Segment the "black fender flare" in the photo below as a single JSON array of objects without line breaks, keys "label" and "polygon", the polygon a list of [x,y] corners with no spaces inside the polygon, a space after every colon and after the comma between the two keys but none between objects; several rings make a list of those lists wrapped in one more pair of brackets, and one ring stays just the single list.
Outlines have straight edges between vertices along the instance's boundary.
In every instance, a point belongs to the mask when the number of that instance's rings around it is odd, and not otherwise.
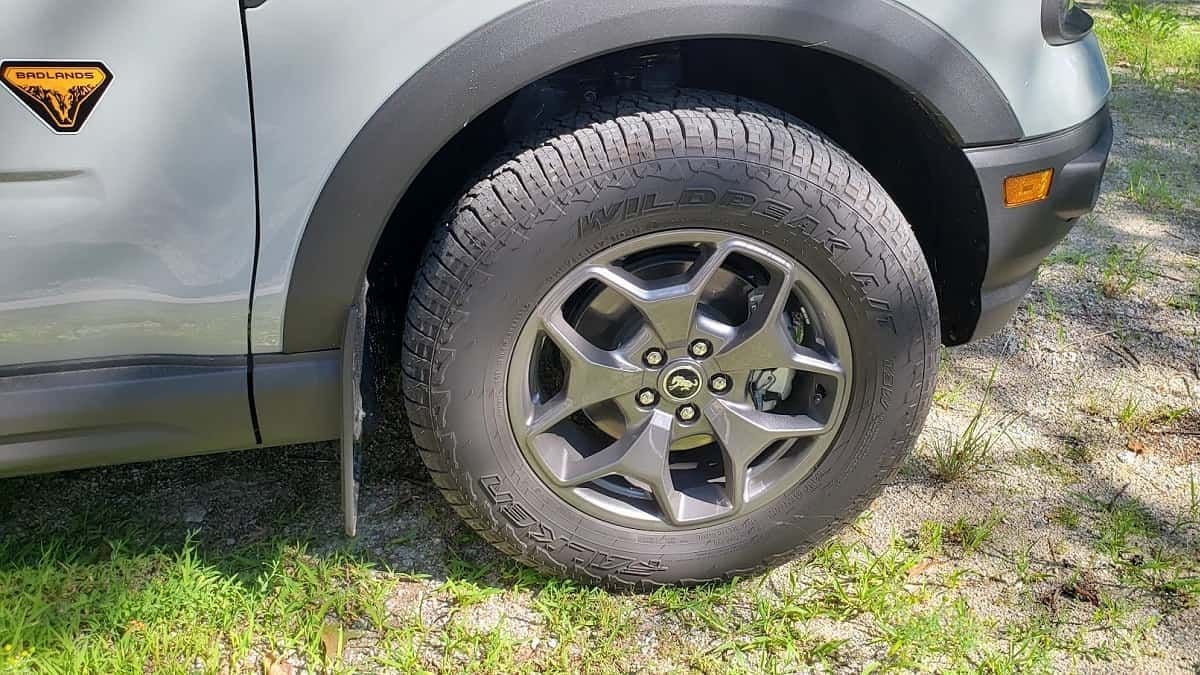
[{"label": "black fender flare", "polygon": [[919,98],[961,145],[997,143],[1020,138],[1023,131],[1005,95],[982,65],[952,37],[920,15],[892,0],[536,0],[504,15],[452,45],[401,85],[369,119],[335,166],[312,210],[291,273],[282,331],[284,353],[339,348],[348,308],[355,302],[376,245],[390,217],[409,185],[444,144],[482,113],[526,85],[563,68],[600,55],[651,43],[702,37],[750,38],[814,48],[837,54],[879,72]]}]

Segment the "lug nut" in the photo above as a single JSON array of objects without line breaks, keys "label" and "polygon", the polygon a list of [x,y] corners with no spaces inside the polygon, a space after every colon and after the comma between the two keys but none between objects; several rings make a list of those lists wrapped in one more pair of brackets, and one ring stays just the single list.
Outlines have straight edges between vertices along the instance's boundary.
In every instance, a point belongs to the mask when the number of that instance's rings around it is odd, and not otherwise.
[{"label": "lug nut", "polygon": [[658,400],[658,393],[651,389],[644,389],[639,392],[637,399],[638,403],[644,407],[649,407],[655,405]]},{"label": "lug nut", "polygon": [[702,359],[710,355],[712,351],[712,345],[706,340],[696,340],[689,346],[689,353],[694,357],[698,359]]},{"label": "lug nut", "polygon": [[664,362],[666,357],[663,351],[655,348],[647,350],[644,355],[643,358],[644,363],[651,368],[655,368],[659,366]]},{"label": "lug nut", "polygon": [[731,386],[731,381],[728,375],[718,374],[711,377],[710,382],[709,381],[710,388],[714,393],[721,394],[727,392]]},{"label": "lug nut", "polygon": [[699,412],[695,405],[688,404],[678,408],[676,413],[679,420],[686,423],[694,421],[698,417]]}]

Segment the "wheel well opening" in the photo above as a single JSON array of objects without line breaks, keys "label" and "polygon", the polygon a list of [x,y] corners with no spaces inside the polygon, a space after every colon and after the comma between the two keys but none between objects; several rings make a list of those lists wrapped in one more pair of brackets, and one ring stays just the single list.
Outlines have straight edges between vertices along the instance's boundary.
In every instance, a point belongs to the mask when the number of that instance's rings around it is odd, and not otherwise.
[{"label": "wheel well opening", "polygon": [[443,213],[500,152],[549,120],[597,98],[633,89],[650,91],[682,87],[721,91],[765,102],[793,114],[831,137],[867,168],[896,201],[913,228],[935,279],[941,315],[943,342],[956,345],[970,339],[979,315],[979,293],[988,257],[987,217],[980,186],[952,131],[912,93],[871,69],[821,49],[744,39],[689,39],[645,46],[592,58],[532,82],[492,107],[455,135],[427,164],[399,202],[374,253],[369,272],[374,322],[401,327],[409,289],[420,263],[421,252]]}]

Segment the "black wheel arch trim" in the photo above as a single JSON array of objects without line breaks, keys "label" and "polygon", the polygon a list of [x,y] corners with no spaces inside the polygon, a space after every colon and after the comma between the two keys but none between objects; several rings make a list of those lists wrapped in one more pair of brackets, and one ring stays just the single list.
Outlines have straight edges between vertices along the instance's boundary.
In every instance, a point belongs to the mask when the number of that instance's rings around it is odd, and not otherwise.
[{"label": "black wheel arch trim", "polygon": [[482,113],[526,85],[563,68],[600,55],[655,42],[714,37],[748,38],[814,48],[840,55],[883,74],[920,99],[955,140],[964,146],[1007,142],[1022,137],[1022,129],[1008,101],[991,76],[963,46],[925,18],[891,0],[846,0],[835,2],[784,0],[623,0],[615,3],[580,0],[537,0],[504,15],[449,47],[400,86],[365,124],[335,166],[310,215],[291,274],[283,321],[283,352],[290,353],[339,348],[347,309],[354,303],[379,238],[407,188],[444,144]]}]

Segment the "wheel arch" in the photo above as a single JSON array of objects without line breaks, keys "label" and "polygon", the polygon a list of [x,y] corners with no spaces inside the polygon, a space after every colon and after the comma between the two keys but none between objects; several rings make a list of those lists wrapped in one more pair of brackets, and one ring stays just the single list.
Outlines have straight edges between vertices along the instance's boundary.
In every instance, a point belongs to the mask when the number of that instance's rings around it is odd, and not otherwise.
[{"label": "wheel arch", "polygon": [[1002,91],[975,58],[940,28],[893,0],[849,0],[837,3],[784,0],[640,0],[636,3],[601,3],[566,0],[540,0],[511,11],[455,43],[409,78],[380,106],[343,153],[323,187],[309,216],[292,266],[282,322],[282,351],[303,352],[339,347],[346,311],[355,301],[385,228],[407,226],[393,217],[398,205],[434,157],[476,120],[531,83],[576,64],[619,51],[658,43],[720,38],[767,43],[831,54],[881,76],[918,103],[950,146],[1003,142],[1022,136],[1021,127]]}]

